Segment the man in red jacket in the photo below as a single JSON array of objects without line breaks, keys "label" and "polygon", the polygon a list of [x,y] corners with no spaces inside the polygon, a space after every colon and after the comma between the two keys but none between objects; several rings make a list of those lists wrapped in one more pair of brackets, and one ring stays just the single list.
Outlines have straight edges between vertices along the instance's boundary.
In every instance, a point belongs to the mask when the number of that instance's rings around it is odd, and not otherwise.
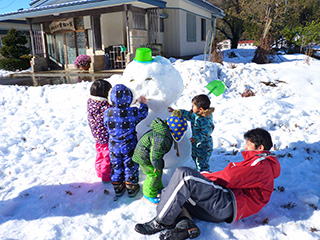
[{"label": "man in red jacket", "polygon": [[193,223],[191,215],[199,219],[212,222],[226,222],[230,223],[257,213],[269,202],[274,186],[274,179],[280,175],[281,168],[276,156],[269,152],[273,144],[270,134],[266,130],[259,128],[251,130],[244,134],[246,144],[242,153],[244,160],[240,162],[228,164],[224,170],[216,172],[198,172],[190,168],[184,167],[177,168],[168,185],[163,191],[159,205],[157,207],[157,216],[150,221],[143,224],[136,224],[135,229],[138,233],[149,235],[168,229],[168,230],[160,235],[160,239],[170,240],[175,240],[191,238],[197,238],[200,234],[200,229]]}]

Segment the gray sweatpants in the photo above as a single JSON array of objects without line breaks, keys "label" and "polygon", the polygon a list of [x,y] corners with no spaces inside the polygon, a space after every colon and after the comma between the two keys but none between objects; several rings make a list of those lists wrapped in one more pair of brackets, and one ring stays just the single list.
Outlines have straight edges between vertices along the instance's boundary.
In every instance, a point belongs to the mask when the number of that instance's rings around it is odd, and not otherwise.
[{"label": "gray sweatpants", "polygon": [[220,222],[224,221],[228,222],[232,222],[234,213],[233,206],[233,194],[227,189],[225,189],[203,176],[197,171],[187,167],[178,167],[172,177],[167,187],[163,190],[160,202],[157,207],[157,220],[161,223],[168,225],[174,224],[182,210],[183,207],[186,208],[191,215],[199,219],[212,222]]}]

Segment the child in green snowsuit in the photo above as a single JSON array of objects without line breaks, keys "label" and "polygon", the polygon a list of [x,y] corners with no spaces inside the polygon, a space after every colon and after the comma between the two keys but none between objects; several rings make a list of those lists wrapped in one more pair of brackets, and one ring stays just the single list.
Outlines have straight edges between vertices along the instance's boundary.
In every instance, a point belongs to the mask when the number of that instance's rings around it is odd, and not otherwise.
[{"label": "child in green snowsuit", "polygon": [[173,115],[166,120],[162,120],[159,118],[155,118],[151,124],[151,130],[147,131],[141,138],[136,146],[132,160],[140,165],[142,172],[147,175],[145,180],[143,184],[143,194],[146,199],[157,205],[160,200],[157,196],[159,192],[163,189],[162,179],[162,175],[163,169],[165,165],[163,157],[165,154],[169,152],[174,142],[176,148],[176,142],[181,140],[183,136],[187,129],[187,123],[185,119]]}]

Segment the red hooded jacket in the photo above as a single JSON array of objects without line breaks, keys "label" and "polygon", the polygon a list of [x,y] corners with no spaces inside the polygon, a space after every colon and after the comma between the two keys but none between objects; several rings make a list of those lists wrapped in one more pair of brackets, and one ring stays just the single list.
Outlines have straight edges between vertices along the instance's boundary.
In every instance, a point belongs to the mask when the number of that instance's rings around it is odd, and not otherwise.
[{"label": "red hooded jacket", "polygon": [[254,214],[260,211],[269,201],[274,188],[274,179],[278,177],[280,174],[281,169],[280,164],[276,156],[271,154],[269,151],[243,151],[242,153],[244,160],[240,162],[228,164],[224,170],[212,173],[208,172],[203,172],[202,175],[219,185],[231,190],[235,197],[234,216],[233,221],[236,221]]}]

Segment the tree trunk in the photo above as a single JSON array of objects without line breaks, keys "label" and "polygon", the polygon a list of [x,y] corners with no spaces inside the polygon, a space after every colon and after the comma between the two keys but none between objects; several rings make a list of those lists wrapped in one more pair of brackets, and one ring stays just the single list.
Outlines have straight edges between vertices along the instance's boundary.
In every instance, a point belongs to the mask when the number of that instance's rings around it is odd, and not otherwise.
[{"label": "tree trunk", "polygon": [[237,49],[238,44],[239,40],[239,38],[237,38],[233,37],[231,40],[231,49]]}]

